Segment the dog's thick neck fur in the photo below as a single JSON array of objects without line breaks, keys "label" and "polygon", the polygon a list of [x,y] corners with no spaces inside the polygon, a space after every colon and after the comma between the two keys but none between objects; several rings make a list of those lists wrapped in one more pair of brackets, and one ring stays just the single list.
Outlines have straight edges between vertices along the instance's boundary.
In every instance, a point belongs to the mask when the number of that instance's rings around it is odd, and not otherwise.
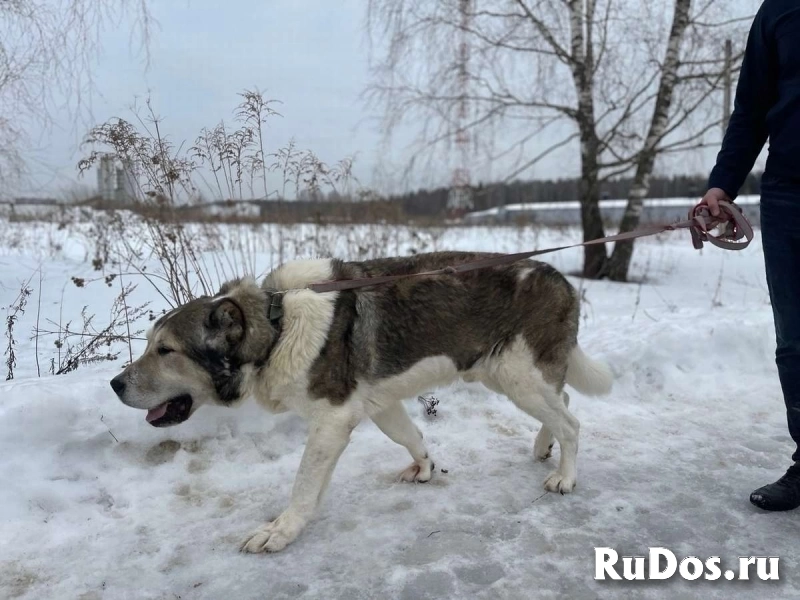
[{"label": "dog's thick neck fur", "polygon": [[[296,393],[307,385],[306,376],[326,341],[338,293],[320,294],[301,288],[309,283],[331,278],[331,260],[321,260],[294,261],[270,273],[260,286],[252,279],[233,280],[222,286],[219,294],[234,301],[243,311],[246,330],[239,353],[242,359],[241,370],[243,376],[241,398],[252,394],[260,404],[273,411],[285,410],[282,400],[289,394]],[[282,295],[282,317],[279,330],[270,323],[269,308],[274,292]]]}]

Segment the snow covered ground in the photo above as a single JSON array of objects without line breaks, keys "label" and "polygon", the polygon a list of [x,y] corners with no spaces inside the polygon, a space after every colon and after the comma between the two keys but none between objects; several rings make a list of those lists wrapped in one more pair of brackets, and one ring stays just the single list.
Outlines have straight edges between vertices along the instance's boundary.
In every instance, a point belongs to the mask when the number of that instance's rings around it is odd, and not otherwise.
[{"label": "snow covered ground", "polygon": [[[463,384],[433,391],[440,402],[436,418],[428,419],[415,399],[408,403],[436,461],[437,472],[429,485],[398,484],[394,477],[409,461],[404,449],[387,440],[370,422],[359,426],[336,471],[320,514],[295,543],[277,555],[239,555],[241,538],[285,507],[304,443],[305,424],[293,415],[271,416],[248,404],[238,410],[205,407],[181,427],[160,430],[148,426],[142,414],[118,403],[107,383],[123,362],[88,365],[68,375],[37,377],[31,331],[37,315],[38,273],[28,311],[19,319],[16,378],[0,387],[0,597],[36,599],[401,598],[800,598],[799,514],[766,514],[748,504],[749,491],[778,477],[788,465],[791,451],[773,358],[773,330],[758,239],[746,252],[694,251],[685,232],[639,242],[634,271],[647,276],[644,285],[573,281],[585,291],[580,339],[587,352],[611,363],[617,381],[610,397],[592,400],[573,392],[571,408],[582,423],[578,487],[573,495],[545,494],[541,484],[559,456],[542,465],[532,458],[532,442],[539,425],[504,399],[481,387]],[[99,283],[76,289],[69,276],[93,276],[84,242],[52,225],[0,225],[0,254],[0,306],[13,302],[21,282],[42,268],[41,319],[76,318],[85,304],[102,319],[117,290]],[[648,547],[665,546],[679,556],[721,556],[723,569],[742,556],[780,556],[780,581],[627,582],[594,581],[594,547],[610,546],[623,555],[646,555]],[[577,232],[474,228],[447,231],[425,239],[398,235],[384,245],[388,254],[413,248],[518,250],[579,239]],[[567,273],[579,267],[579,249],[549,256],[550,262]],[[325,234],[336,252],[355,253],[330,227]],[[162,309],[158,295],[144,284],[134,294]],[[258,265],[266,269],[276,258],[259,248]],[[43,374],[53,347],[39,348]],[[296,242],[292,253],[303,254],[310,247]]]}]

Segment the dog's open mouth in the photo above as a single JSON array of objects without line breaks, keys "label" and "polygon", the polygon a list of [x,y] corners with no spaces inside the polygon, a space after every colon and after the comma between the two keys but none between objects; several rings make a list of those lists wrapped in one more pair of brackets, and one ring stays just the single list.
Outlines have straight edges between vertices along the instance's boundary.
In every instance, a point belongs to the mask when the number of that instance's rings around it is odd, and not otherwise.
[{"label": "dog's open mouth", "polygon": [[190,414],[193,402],[191,395],[185,394],[176,397],[158,406],[148,410],[146,417],[147,422],[156,427],[163,427],[178,424],[188,419]]}]

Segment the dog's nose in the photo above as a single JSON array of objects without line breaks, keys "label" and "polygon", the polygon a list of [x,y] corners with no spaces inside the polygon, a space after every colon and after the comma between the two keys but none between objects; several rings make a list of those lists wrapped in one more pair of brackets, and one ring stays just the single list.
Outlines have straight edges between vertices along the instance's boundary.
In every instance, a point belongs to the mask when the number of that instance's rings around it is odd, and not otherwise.
[{"label": "dog's nose", "polygon": [[125,389],[126,385],[123,380],[121,374],[111,380],[110,384],[114,392],[119,396],[121,396]]}]

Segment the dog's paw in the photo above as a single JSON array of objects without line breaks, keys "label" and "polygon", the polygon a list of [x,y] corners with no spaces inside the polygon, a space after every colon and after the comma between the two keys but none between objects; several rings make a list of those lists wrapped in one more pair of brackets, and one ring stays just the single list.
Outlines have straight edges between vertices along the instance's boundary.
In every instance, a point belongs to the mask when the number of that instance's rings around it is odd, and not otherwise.
[{"label": "dog's paw", "polygon": [[432,477],[433,470],[435,467],[434,463],[429,459],[426,459],[420,462],[415,462],[402,472],[399,477],[400,481],[424,483],[428,482]]},{"label": "dog's paw", "polygon": [[305,524],[294,516],[284,513],[276,519],[258,528],[244,540],[240,547],[240,552],[252,553],[277,552],[283,549],[289,544],[296,539]]},{"label": "dog's paw", "polygon": [[547,491],[554,492],[558,492],[562,494],[566,494],[572,492],[576,485],[576,480],[574,476],[565,476],[559,471],[555,471],[548,476],[544,483],[544,486]]},{"label": "dog's paw", "polygon": [[543,461],[551,457],[554,444],[552,437],[548,431],[540,430],[536,437],[533,450],[535,459]]}]

